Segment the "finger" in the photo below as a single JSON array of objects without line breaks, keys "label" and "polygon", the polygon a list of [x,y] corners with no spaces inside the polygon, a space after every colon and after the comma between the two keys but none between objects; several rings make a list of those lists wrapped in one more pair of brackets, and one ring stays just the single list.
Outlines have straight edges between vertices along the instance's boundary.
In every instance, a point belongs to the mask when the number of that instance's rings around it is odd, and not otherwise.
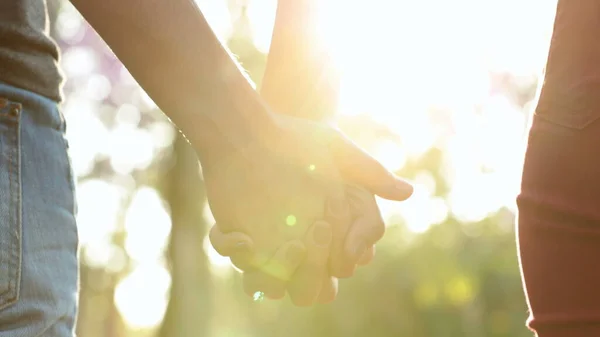
[{"label": "finger", "polygon": [[365,252],[357,262],[358,265],[363,266],[368,265],[373,259],[375,255],[375,246],[372,246],[365,251]]},{"label": "finger", "polygon": [[360,205],[356,206],[362,211],[362,215],[357,218],[350,229],[345,241],[345,258],[354,263],[358,263],[367,250],[383,237],[385,230],[385,226],[375,199],[372,195],[362,195],[360,198]]},{"label": "finger", "polygon": [[295,240],[286,243],[281,246],[270,260],[264,265],[258,269],[243,274],[243,283],[245,292],[251,297],[258,291],[262,291],[268,297],[274,299],[279,299],[285,296],[285,292],[288,282],[300,264],[305,259],[306,253],[306,249],[303,243],[299,240]]},{"label": "finger", "polygon": [[335,300],[338,292],[338,279],[334,277],[329,276],[324,278],[322,283],[321,290],[318,296],[317,301],[318,303],[325,304],[330,303]]},{"label": "finger", "polygon": [[385,199],[401,201],[408,199],[413,194],[413,188],[411,184],[404,180],[396,176],[388,170],[379,162],[347,138],[340,134],[340,137],[335,137],[332,143],[332,153],[337,167],[344,180],[356,184]]},{"label": "finger", "polygon": [[332,237],[332,232],[331,225],[324,221],[317,221],[309,230],[305,241],[307,252],[305,261],[299,266],[290,282],[288,286],[288,292],[293,303],[297,306],[308,306],[314,304],[317,299],[322,287],[324,278],[328,275],[327,266],[329,255],[329,250]]},{"label": "finger", "polygon": [[216,223],[209,232],[209,239],[212,245],[219,254],[223,256],[228,256],[235,267],[240,270],[246,272],[254,269],[266,261],[258,256],[254,250],[253,242],[250,237],[240,232],[223,233]]},{"label": "finger", "polygon": [[[371,193],[360,187],[352,185],[347,185],[346,190],[346,195],[350,205],[350,210],[353,215],[357,217],[366,216],[364,215],[370,216],[374,219],[372,223],[375,224],[379,222],[380,216],[379,217],[380,211],[378,206]],[[357,261],[357,265],[364,266],[370,263],[374,257],[375,253],[375,245],[371,245]]]},{"label": "finger", "polygon": [[345,247],[346,238],[349,228],[352,224],[352,218],[348,202],[345,198],[330,198],[327,202],[325,215],[325,219],[331,224],[333,233],[330,250],[329,267],[331,275],[341,278],[351,277],[354,273],[356,267],[353,261],[346,260]]},{"label": "finger", "polygon": [[216,223],[209,231],[209,239],[213,247],[220,255],[228,257],[234,255],[242,253],[247,253],[251,251],[253,243],[252,239],[244,233],[238,232],[223,233]]},{"label": "finger", "polygon": [[345,258],[352,263],[358,264],[359,260],[361,260],[366,253],[367,255],[367,250],[375,244],[383,235],[386,227],[381,223],[375,222],[378,221],[366,216],[365,217],[361,217],[355,221],[346,239],[345,250]]},{"label": "finger", "polygon": [[253,250],[246,252],[240,251],[239,253],[233,254],[230,257],[232,264],[238,269],[244,272],[247,272],[262,268],[265,265],[269,262],[270,258],[267,254],[258,252]]}]

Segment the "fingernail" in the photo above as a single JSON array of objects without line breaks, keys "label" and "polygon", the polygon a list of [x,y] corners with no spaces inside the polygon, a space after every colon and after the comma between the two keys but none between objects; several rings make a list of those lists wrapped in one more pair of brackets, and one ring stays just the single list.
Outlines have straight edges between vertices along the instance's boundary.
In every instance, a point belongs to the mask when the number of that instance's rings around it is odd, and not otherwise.
[{"label": "fingernail", "polygon": [[313,232],[315,243],[316,241],[317,245],[324,246],[328,245],[330,243],[332,235],[330,227],[326,224],[320,223],[322,224],[317,225]]},{"label": "fingernail", "polygon": [[299,247],[295,245],[292,245],[286,253],[286,258],[291,264],[295,264],[299,263],[303,256],[304,250]]},{"label": "fingernail", "polygon": [[245,241],[240,241],[235,244],[235,250],[239,252],[242,252],[249,251],[249,246],[247,242]]}]

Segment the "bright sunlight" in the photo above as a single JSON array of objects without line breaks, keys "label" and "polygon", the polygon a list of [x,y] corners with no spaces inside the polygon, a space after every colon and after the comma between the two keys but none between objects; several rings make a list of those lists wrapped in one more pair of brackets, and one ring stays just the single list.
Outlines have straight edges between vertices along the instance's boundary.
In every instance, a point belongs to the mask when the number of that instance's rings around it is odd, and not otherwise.
[{"label": "bright sunlight", "polygon": [[[400,204],[379,201],[385,219],[401,219],[412,234],[418,235],[443,222],[451,215],[465,222],[478,221],[506,206],[514,211],[529,115],[511,95],[496,88],[493,79],[508,74],[517,80],[520,86],[535,85],[545,61],[555,1],[429,0],[416,1],[400,0],[331,0],[320,2],[315,26],[342,75],[339,110],[341,122],[366,116],[390,137],[376,143],[373,136],[356,134],[356,140],[390,169],[399,171],[423,157],[432,148],[442,152],[443,173],[449,185],[448,195],[439,196],[440,187],[430,173],[425,172],[415,175],[416,192],[408,202]],[[154,328],[160,324],[166,310],[171,280],[163,259],[171,229],[170,213],[155,188],[142,186],[131,178],[132,172],[147,169],[155,158],[171,145],[176,134],[165,120],[143,120],[141,110],[150,110],[154,107],[147,95],[133,85],[126,72],[121,73],[121,87],[114,87],[109,78],[97,72],[102,65],[89,46],[75,46],[85,38],[79,33],[84,22],[70,6],[65,6],[57,20],[57,32],[67,47],[62,61],[66,72],[78,85],[70,94],[63,111],[70,123],[68,131],[75,172],[80,181],[78,191],[80,233],[84,259],[90,266],[110,268],[120,281],[114,292],[116,307],[128,326],[134,329]],[[253,43],[260,52],[268,52],[274,22],[276,0],[249,0],[247,14]],[[221,41],[227,41],[233,30],[233,22],[240,13],[231,12],[226,0],[196,0]],[[445,291],[458,304],[472,299],[474,286],[463,276],[457,278],[447,290],[440,290],[433,285],[423,283],[415,295],[420,306],[432,302]],[[231,270],[228,259],[221,257],[203,240],[211,268],[218,275],[228,275]],[[118,179],[87,179],[98,160],[105,160]],[[108,107],[100,102],[108,97],[117,105],[115,127],[107,127],[100,113]],[[116,247],[107,237],[119,232],[123,248]],[[297,220],[291,216],[285,220],[291,227]],[[137,128],[142,123],[151,124],[147,129]],[[386,221],[389,227],[399,221]]]}]

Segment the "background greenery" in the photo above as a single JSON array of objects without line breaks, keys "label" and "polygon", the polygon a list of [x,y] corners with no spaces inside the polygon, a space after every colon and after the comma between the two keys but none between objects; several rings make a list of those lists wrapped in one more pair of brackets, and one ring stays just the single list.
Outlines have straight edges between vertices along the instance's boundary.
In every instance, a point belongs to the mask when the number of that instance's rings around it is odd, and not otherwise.
[{"label": "background greenery", "polygon": [[[292,308],[288,300],[254,303],[242,293],[239,274],[211,249],[205,238],[211,220],[195,155],[132,78],[67,1],[49,0],[52,32],[63,51],[62,64],[67,75],[65,113],[74,166],[78,179],[79,227],[81,239],[81,309],[77,331],[83,337],[201,336],[224,337],[325,337],[409,336],[414,337],[469,337],[532,336],[523,325],[527,315],[519,274],[514,231],[514,198],[518,190],[519,169],[527,123],[526,113],[533,99],[543,56],[528,63],[517,63],[536,53],[543,55],[544,22],[528,14],[553,5],[532,1],[424,2],[444,6],[445,14],[431,17],[412,30],[397,30],[369,39],[347,25],[347,47],[338,50],[348,62],[351,93],[342,99],[340,125],[347,133],[398,173],[418,183],[414,199],[401,205],[380,203],[389,227],[372,264],[359,270],[354,278],[341,281],[339,300],[307,309]],[[274,1],[198,0],[200,6],[219,35],[227,43],[259,85],[265,64],[269,33],[259,22],[272,20]],[[385,23],[404,22],[425,13],[422,5],[398,0],[404,10],[392,11],[395,1],[353,2],[347,3],[368,13],[370,7],[380,17],[354,25],[371,32],[386,30]],[[466,26],[451,16],[467,9],[474,10]],[[397,65],[391,79],[375,63]],[[382,62],[368,61],[374,55],[386,56]],[[369,55],[366,48],[383,48]],[[492,22],[490,12],[501,17]],[[472,60],[488,60],[483,66]],[[483,77],[483,89],[475,79]]]}]

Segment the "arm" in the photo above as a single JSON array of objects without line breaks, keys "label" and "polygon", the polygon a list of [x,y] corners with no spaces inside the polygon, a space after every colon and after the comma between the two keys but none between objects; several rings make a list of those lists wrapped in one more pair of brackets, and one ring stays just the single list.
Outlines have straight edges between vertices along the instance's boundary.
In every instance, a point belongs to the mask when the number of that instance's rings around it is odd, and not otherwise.
[{"label": "arm", "polygon": [[[70,0],[95,29],[155,102],[171,119],[187,137],[195,148],[203,165],[208,157],[221,157],[225,151],[244,151],[249,148],[274,147],[280,156],[285,154],[287,162],[305,165],[304,161],[311,161],[329,156],[336,167],[330,166],[331,171],[337,170],[343,176],[385,198],[402,201],[412,194],[412,187],[389,172],[379,163],[336,131],[308,123],[281,121],[272,115],[229,54],[216,37],[195,3],[189,0],[106,0],[102,1],[82,0]],[[293,151],[299,143],[312,151]],[[319,135],[306,138],[306,134]]]},{"label": "arm", "polygon": [[[328,48],[319,37],[320,32],[313,29],[316,25],[318,0],[279,0],[271,45],[260,95],[268,102],[275,112],[318,121],[332,121],[337,113],[339,94],[340,76],[330,57]],[[334,227],[335,231],[332,246],[330,265],[334,276],[347,277],[353,273],[355,261],[365,265],[373,256],[375,242],[383,236],[384,226],[378,207],[371,193],[352,185],[346,185],[345,192],[350,205],[350,213],[356,217],[354,223],[348,229],[348,222],[343,222]],[[329,211],[325,219],[335,224],[336,220]],[[366,252],[361,256],[363,248]]]},{"label": "arm", "polygon": [[321,43],[317,31],[313,30],[316,19],[317,0],[279,0],[276,18],[269,55],[262,86],[260,90],[262,96],[276,112],[283,114],[320,121],[328,120],[334,117],[337,111],[337,106],[339,86],[339,76],[330,59],[325,45]]},{"label": "arm", "polygon": [[[327,46],[322,43],[318,36],[319,32],[312,30],[315,25],[317,0],[279,0],[273,33],[261,95],[277,113],[319,121],[331,120],[336,117],[340,77],[328,54]],[[384,229],[379,210],[371,194],[361,189],[348,185],[345,189],[347,201],[350,205],[348,212],[356,217],[342,221],[338,214],[328,210],[325,219],[332,223],[334,229],[330,262],[331,271],[336,276],[347,277],[353,274],[358,257],[363,257],[357,262],[367,264],[374,254],[374,243],[380,239]],[[336,287],[327,270],[314,268],[315,263],[300,266],[290,283],[288,290],[292,299],[305,299],[313,297],[321,291],[319,300],[326,302],[335,299]],[[310,248],[306,252],[311,261],[322,261]],[[356,257],[354,252],[358,245],[365,245]],[[324,281],[318,284],[319,278]]]},{"label": "arm", "polygon": [[201,159],[211,153],[218,153],[243,146],[269,134],[275,129],[273,119],[255,91],[228,52],[216,37],[197,6],[190,0],[106,0],[102,1],[72,0],[74,5],[103,39],[155,102],[181,130],[194,146]]},{"label": "arm", "polygon": [[[326,58],[324,46],[318,42],[315,32],[310,29],[314,26],[316,0],[279,0],[268,59],[262,86],[260,90],[261,95],[273,110],[280,114],[320,121],[335,116],[337,104],[338,77]],[[283,283],[280,288],[287,289],[291,299],[296,305],[312,305],[315,301],[325,303],[335,300],[337,292],[337,279],[330,276],[327,268],[330,253],[329,246],[324,249],[308,240],[306,244],[306,257],[303,263],[298,266],[287,284]],[[331,244],[338,244],[341,238],[333,238]]]},{"label": "arm", "polygon": [[596,34],[600,28],[600,2],[591,0],[577,1],[559,0],[556,6],[556,15],[541,93],[533,118],[524,162],[521,189],[518,199],[517,244],[524,288],[530,315],[527,323],[537,336],[600,336],[600,318],[598,305],[600,298],[598,258],[600,254],[600,235],[598,235],[600,191],[598,145],[600,141],[600,66],[600,43]]}]

